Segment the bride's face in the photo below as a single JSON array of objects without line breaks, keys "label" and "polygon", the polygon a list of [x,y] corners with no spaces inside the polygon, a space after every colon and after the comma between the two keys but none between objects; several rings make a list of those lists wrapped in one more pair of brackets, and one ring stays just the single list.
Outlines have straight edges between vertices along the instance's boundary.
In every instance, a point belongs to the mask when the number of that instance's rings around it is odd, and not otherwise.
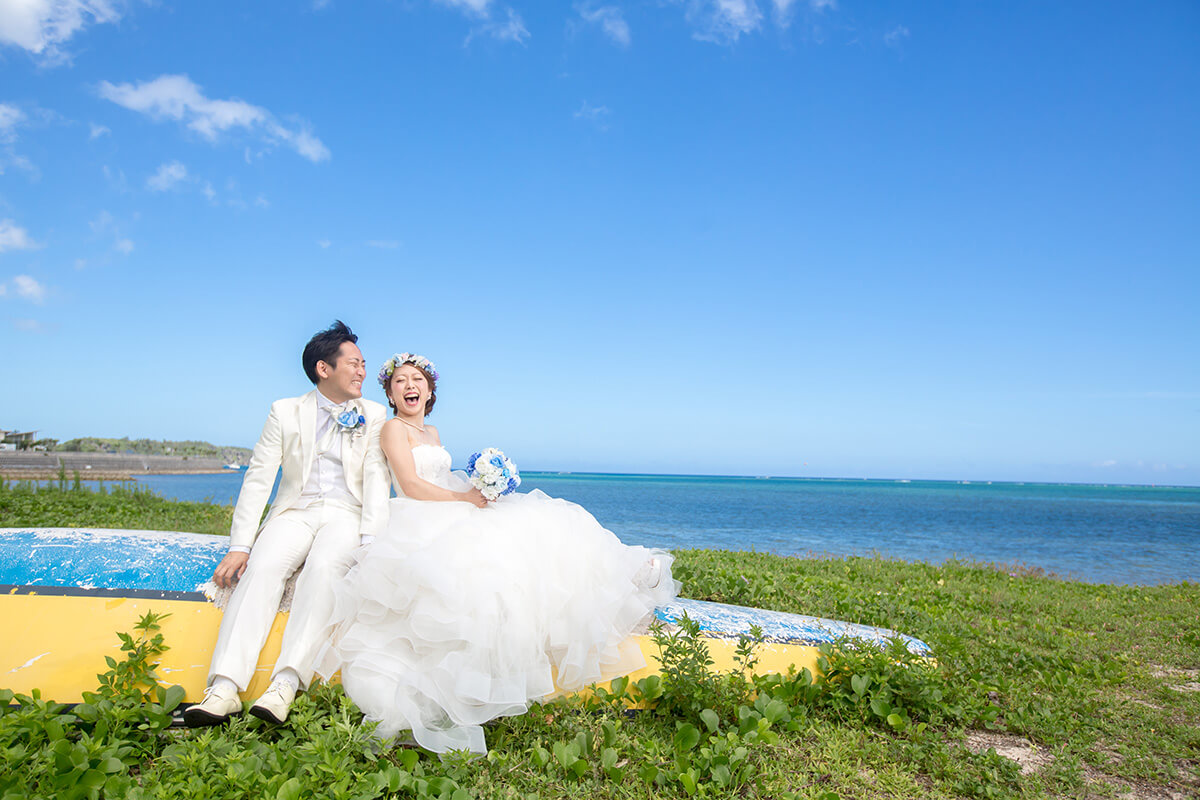
[{"label": "bride's face", "polygon": [[425,416],[426,403],[430,396],[430,387],[423,372],[411,364],[405,364],[394,371],[389,384],[389,395],[399,414],[403,416]]}]

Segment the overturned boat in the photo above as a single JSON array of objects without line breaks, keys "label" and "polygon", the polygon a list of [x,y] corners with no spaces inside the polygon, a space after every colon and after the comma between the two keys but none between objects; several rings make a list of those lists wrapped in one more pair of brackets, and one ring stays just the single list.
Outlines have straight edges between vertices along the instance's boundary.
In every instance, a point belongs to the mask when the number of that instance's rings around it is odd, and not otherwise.
[{"label": "overturned boat", "polygon": [[[158,673],[163,683],[183,686],[185,704],[202,699],[222,612],[205,592],[214,568],[227,551],[229,537],[191,533],[89,528],[0,528],[0,687],[24,694],[40,688],[43,698],[65,703],[80,702],[83,692],[96,690],[97,674],[106,670],[105,656],[122,657],[116,631],[131,631],[145,613],[170,614],[160,625],[169,650],[161,657]],[[758,673],[780,673],[807,668],[815,672],[821,644],[848,639],[882,644],[899,638],[914,655],[929,655],[929,647],[919,640],[887,629],[794,614],[679,598],[654,613],[667,626],[686,616],[697,623],[718,670],[733,670],[737,640],[757,626],[764,642],[756,648]],[[244,698],[253,699],[267,688],[288,613],[278,613]],[[634,681],[659,671],[658,647],[649,632],[634,634],[648,666],[630,676]]]}]

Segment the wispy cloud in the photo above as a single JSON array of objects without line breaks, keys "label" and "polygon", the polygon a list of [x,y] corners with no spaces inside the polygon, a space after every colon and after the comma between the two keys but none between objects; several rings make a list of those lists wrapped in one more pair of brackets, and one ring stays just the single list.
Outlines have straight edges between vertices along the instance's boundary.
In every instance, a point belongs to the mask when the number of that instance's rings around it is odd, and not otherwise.
[{"label": "wispy cloud", "polygon": [[123,235],[122,227],[107,210],[101,210],[95,219],[88,222],[89,226],[95,236],[105,238],[112,237],[112,251],[124,255],[129,255],[134,249],[134,244],[132,240]]},{"label": "wispy cloud", "polygon": [[2,219],[0,223],[0,253],[8,251],[39,249],[42,245],[31,238],[26,229],[17,225],[12,219]]},{"label": "wispy cloud", "polygon": [[317,241],[318,246],[323,249],[328,249],[332,244],[331,240],[327,239],[322,239]]},{"label": "wispy cloud", "polygon": [[[25,111],[14,105],[0,102],[0,175],[4,174],[6,167],[11,165],[25,170],[36,176],[39,172],[29,159],[15,151],[14,147],[18,139],[18,129],[28,121]],[[1,5],[5,0],[0,0]]]},{"label": "wispy cloud", "polygon": [[111,130],[106,126],[93,123],[89,123],[89,139],[93,140],[109,134],[111,133]]},{"label": "wispy cloud", "polygon": [[624,18],[621,8],[617,6],[605,6],[595,7],[588,3],[575,5],[575,9],[583,20],[590,24],[599,26],[609,39],[624,47],[629,47],[631,43],[631,32],[628,24]]},{"label": "wispy cloud", "polygon": [[755,0],[691,0],[688,5],[687,18],[694,28],[692,35],[694,39],[721,44],[733,44],[742,36],[758,30],[761,26],[763,15]]},{"label": "wispy cloud", "polygon": [[581,106],[573,115],[574,119],[591,123],[603,131],[608,129],[607,121],[611,113],[610,109],[606,106],[602,105],[598,106],[592,106],[585,100]]},{"label": "wispy cloud", "polygon": [[0,0],[0,44],[18,47],[27,51],[45,65],[52,66],[70,62],[70,55],[61,47],[79,31],[91,24],[113,23],[121,19],[124,3],[107,0]]},{"label": "wispy cloud", "polygon": [[41,305],[45,298],[46,291],[45,286],[31,276],[23,274],[14,277],[12,281],[12,285],[16,295],[33,303]]},{"label": "wispy cloud", "polygon": [[48,325],[33,319],[23,318],[21,319],[14,319],[12,325],[18,330],[25,332],[36,334],[46,334],[57,329],[58,325]]},{"label": "wispy cloud", "polygon": [[176,160],[161,164],[156,173],[148,178],[146,182],[147,188],[156,192],[165,192],[175,187],[188,178],[188,171],[186,166],[179,161]]},{"label": "wispy cloud", "polygon": [[396,249],[400,247],[400,242],[395,240],[368,240],[366,243],[367,246],[380,249]]},{"label": "wispy cloud", "polygon": [[303,122],[295,122],[290,127],[282,123],[268,110],[236,98],[214,99],[205,96],[200,87],[184,75],[163,75],[150,81],[118,84],[102,81],[98,87],[100,96],[128,109],[145,114],[152,119],[178,121],[209,142],[216,143],[224,135],[236,130],[256,137],[269,145],[284,144],[315,164],[330,158],[330,151]]},{"label": "wispy cloud", "polygon": [[10,104],[0,103],[0,144],[10,144],[16,141],[16,128],[25,118],[24,112],[19,108]]},{"label": "wispy cloud", "polygon": [[884,41],[887,46],[892,47],[897,47],[902,41],[910,36],[910,30],[905,26],[899,25],[884,34]]},{"label": "wispy cloud", "polygon": [[[743,36],[755,33],[762,29],[765,15],[757,0],[674,0],[684,5],[687,20],[693,29],[692,36],[697,40],[723,45],[733,45]],[[799,7],[807,7],[811,19],[815,22],[823,12],[837,9],[837,0],[762,0],[776,26],[782,30],[789,27]]]},{"label": "wispy cloud", "polygon": [[435,0],[438,4],[463,11],[478,16],[487,16],[489,12],[490,0]]},{"label": "wispy cloud", "polygon": [[[506,8],[504,20],[497,20],[488,14],[467,36],[464,44],[469,44],[473,38],[479,35],[485,35],[501,41],[508,41],[523,45],[526,39],[530,38],[530,34],[519,14],[511,8]],[[475,3],[463,2],[457,5],[475,5]],[[484,3],[485,9],[488,4]]]}]

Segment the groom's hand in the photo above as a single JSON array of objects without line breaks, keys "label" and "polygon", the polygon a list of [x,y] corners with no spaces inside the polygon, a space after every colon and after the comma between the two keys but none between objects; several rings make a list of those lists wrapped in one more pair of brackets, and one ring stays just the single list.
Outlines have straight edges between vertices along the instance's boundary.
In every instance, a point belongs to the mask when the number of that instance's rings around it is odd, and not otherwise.
[{"label": "groom's hand", "polygon": [[213,582],[220,587],[230,587],[243,576],[250,554],[239,552],[228,552],[213,572]]}]

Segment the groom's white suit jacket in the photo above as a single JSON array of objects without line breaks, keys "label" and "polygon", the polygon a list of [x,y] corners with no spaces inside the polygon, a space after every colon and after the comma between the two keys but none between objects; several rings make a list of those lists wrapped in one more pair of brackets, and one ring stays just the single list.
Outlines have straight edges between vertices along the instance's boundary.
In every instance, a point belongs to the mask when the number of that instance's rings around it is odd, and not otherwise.
[{"label": "groom's white suit jacket", "polygon": [[[244,478],[234,512],[231,530],[231,546],[251,547],[261,529],[259,522],[279,468],[283,469],[279,488],[264,525],[280,513],[294,506],[300,497],[314,462],[318,410],[316,390],[299,397],[282,399],[274,402]],[[366,418],[362,434],[338,433],[342,438],[341,460],[348,490],[362,506],[360,535],[376,537],[387,521],[390,486],[387,467],[380,443],[380,432],[387,417],[386,407],[376,402],[359,398],[352,401]]]}]

